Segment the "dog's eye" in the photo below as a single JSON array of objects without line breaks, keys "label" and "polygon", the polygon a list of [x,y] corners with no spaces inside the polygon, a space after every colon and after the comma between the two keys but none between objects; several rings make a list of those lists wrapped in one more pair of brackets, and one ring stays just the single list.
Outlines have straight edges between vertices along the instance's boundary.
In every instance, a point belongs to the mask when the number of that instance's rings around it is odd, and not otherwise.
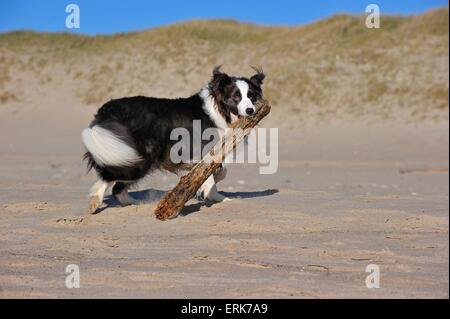
[{"label": "dog's eye", "polygon": [[233,97],[238,98],[242,97],[241,96],[240,91],[236,91],[233,95]]}]

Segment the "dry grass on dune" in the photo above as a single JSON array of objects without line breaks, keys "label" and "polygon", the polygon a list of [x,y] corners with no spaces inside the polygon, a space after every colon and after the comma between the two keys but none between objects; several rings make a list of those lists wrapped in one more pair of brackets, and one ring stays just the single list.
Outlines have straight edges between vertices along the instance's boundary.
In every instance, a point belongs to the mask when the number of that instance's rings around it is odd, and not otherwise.
[{"label": "dry grass on dune", "polygon": [[206,21],[194,21],[151,29],[143,32],[91,37],[64,33],[58,34],[35,33],[27,31],[0,34],[0,104],[22,101],[30,90],[49,91],[63,83],[70,85],[71,91],[83,104],[98,105],[108,99],[126,95],[179,96],[190,94],[204,85],[213,66],[222,64],[229,73],[250,74],[249,65],[262,65],[267,73],[266,96],[273,101],[275,113],[288,110],[291,119],[372,116],[381,119],[398,117],[448,119],[449,66],[448,7],[412,17],[381,17],[381,29],[366,29],[363,17],[341,15],[300,27],[264,27],[224,20]]}]

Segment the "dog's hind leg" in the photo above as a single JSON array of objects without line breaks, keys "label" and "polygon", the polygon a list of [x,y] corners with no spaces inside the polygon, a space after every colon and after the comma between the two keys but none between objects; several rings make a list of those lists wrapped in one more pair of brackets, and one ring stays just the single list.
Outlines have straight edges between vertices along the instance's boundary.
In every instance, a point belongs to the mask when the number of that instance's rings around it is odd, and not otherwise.
[{"label": "dog's hind leg", "polygon": [[136,204],[138,203],[138,201],[128,195],[128,189],[130,185],[129,183],[120,182],[116,182],[112,190],[112,194],[115,199],[120,203],[120,205],[124,206]]},{"label": "dog's hind leg", "polygon": [[96,212],[96,211],[100,206],[103,202],[104,195],[106,191],[112,184],[112,182],[107,182],[101,179],[100,179],[91,187],[89,195],[89,212],[92,214]]}]

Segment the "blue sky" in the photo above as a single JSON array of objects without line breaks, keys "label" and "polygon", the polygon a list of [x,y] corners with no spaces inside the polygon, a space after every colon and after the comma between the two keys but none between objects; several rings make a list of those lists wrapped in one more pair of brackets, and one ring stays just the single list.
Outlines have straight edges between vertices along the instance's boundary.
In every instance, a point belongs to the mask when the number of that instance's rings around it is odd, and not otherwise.
[{"label": "blue sky", "polygon": [[65,10],[66,4],[75,3],[80,7],[80,28],[76,32],[91,34],[109,34],[119,32],[135,31],[176,22],[195,19],[229,18],[241,21],[267,25],[294,25],[307,23],[339,13],[364,14],[366,5],[374,2],[380,6],[381,14],[399,14],[404,15],[419,14],[429,9],[448,5],[448,0],[379,0],[369,1],[351,0],[347,1],[319,0],[306,1],[290,0],[263,1],[259,0],[166,0],[159,1],[143,0],[0,0],[0,32],[25,29],[51,32],[68,31],[72,32],[76,29],[66,29],[65,22],[67,14]]}]

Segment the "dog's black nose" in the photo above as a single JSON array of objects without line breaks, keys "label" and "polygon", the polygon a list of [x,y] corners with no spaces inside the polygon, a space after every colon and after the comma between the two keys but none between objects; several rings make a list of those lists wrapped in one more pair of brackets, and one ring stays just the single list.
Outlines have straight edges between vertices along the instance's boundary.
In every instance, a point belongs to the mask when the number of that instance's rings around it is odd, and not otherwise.
[{"label": "dog's black nose", "polygon": [[246,112],[248,115],[252,115],[254,113],[254,109],[252,108],[248,108],[247,107]]}]

